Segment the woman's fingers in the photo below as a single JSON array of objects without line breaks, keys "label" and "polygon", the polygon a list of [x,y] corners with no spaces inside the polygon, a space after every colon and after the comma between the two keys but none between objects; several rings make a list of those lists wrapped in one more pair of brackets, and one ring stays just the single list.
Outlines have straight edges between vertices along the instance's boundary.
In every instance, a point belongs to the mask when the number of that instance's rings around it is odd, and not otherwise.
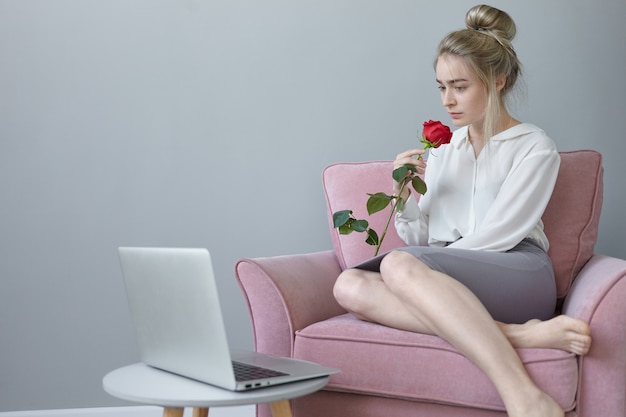
[{"label": "woman's fingers", "polygon": [[425,161],[420,157],[425,153],[425,149],[412,149],[403,152],[397,155],[394,161],[394,169],[398,168],[407,164],[414,165],[419,173],[422,173],[426,166]]}]

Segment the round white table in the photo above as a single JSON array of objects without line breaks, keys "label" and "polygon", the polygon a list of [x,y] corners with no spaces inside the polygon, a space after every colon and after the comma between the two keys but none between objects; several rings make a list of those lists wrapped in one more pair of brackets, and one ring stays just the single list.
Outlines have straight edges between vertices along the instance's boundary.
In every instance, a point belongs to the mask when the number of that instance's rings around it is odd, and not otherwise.
[{"label": "round white table", "polygon": [[183,417],[184,407],[193,407],[193,417],[206,417],[210,407],[248,405],[253,404],[270,403],[273,417],[292,417],[291,410],[288,400],[294,398],[312,393],[322,388],[328,383],[329,377],[324,377],[269,387],[243,392],[234,392],[153,368],[141,363],[137,363],[112,371],[103,378],[103,388],[109,394],[118,398],[134,402],[165,407],[163,417]]}]

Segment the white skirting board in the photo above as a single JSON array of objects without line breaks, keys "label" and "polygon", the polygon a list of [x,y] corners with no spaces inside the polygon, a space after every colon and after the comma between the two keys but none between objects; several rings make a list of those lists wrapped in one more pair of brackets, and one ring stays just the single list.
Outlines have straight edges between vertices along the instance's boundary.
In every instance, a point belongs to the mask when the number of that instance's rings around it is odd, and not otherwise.
[{"label": "white skirting board", "polygon": [[[90,408],[47,410],[17,411],[11,412],[0,412],[0,417],[103,417],[162,417],[162,408],[150,406],[130,406],[128,407],[112,407]],[[209,417],[254,417],[256,408],[253,406],[219,407],[213,408],[209,410]],[[184,417],[190,417],[192,414],[192,408],[185,409]]]}]

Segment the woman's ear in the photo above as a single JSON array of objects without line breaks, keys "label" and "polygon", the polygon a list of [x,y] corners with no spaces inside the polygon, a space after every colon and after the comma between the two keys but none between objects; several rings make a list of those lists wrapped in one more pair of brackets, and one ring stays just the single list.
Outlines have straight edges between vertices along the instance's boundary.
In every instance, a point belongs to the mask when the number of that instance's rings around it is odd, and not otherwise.
[{"label": "woman's ear", "polygon": [[498,91],[498,92],[502,90],[506,84],[506,76],[504,75],[500,75],[496,77],[495,83],[496,91]]}]

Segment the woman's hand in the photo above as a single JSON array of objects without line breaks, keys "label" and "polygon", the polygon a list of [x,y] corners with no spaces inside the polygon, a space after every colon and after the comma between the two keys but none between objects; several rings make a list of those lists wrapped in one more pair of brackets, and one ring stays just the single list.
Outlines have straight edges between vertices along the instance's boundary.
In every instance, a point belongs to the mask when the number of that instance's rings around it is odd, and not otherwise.
[{"label": "woman's hand", "polygon": [[[401,153],[397,155],[393,163],[393,168],[394,170],[407,164],[414,165],[417,173],[421,175],[425,172],[426,164],[425,160],[420,156],[427,152],[423,149],[412,149]],[[398,195],[400,192],[400,185],[398,182],[394,181],[393,189],[394,195]],[[403,195],[399,197],[401,197],[405,200],[408,198],[410,191],[407,186],[403,191]]]}]

